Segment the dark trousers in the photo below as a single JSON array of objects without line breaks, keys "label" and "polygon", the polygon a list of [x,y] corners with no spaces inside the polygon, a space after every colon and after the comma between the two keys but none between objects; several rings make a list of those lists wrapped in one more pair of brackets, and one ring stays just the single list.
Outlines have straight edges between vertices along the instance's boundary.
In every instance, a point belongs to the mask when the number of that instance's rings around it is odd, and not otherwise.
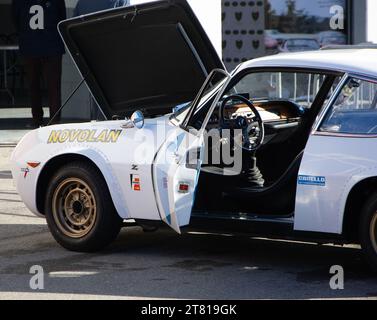
[{"label": "dark trousers", "polygon": [[[41,82],[43,76],[48,90],[48,104],[50,112],[50,118],[52,118],[58,111],[61,105],[61,87],[62,65],[62,55],[56,56],[39,58],[33,57],[25,57],[25,67],[29,84],[33,121],[34,125],[38,126],[43,124],[42,91]],[[60,115],[57,115],[54,119],[53,123],[58,123],[60,119]]]}]

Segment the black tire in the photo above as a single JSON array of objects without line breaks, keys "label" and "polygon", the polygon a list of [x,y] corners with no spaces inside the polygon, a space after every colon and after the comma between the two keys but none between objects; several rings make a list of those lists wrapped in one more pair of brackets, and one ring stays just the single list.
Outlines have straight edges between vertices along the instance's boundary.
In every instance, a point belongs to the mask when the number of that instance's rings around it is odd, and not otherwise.
[{"label": "black tire", "polygon": [[359,233],[360,243],[366,260],[369,265],[374,272],[377,272],[377,193],[374,193],[367,201],[364,206],[361,213],[361,217],[359,227]]},{"label": "black tire", "polygon": [[57,242],[63,247],[71,251],[82,252],[93,252],[101,250],[115,240],[122,226],[123,221],[116,212],[106,182],[96,167],[90,164],[82,161],[76,161],[61,167],[51,179],[47,189],[45,210],[46,218],[50,231]]}]

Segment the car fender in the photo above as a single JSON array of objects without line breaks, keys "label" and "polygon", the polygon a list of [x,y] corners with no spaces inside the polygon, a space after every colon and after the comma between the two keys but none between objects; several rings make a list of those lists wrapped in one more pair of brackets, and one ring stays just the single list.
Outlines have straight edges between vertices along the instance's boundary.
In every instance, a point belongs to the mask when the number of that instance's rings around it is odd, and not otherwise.
[{"label": "car fender", "polygon": [[342,194],[340,198],[339,204],[338,217],[338,223],[341,234],[343,231],[344,224],[343,222],[345,218],[346,207],[348,198],[353,188],[358,184],[367,179],[373,178],[377,177],[377,166],[366,168],[361,168],[352,175],[349,179],[344,186]]},{"label": "car fender", "polygon": [[125,219],[130,218],[129,209],[128,211],[127,202],[122,193],[120,185],[119,180],[116,175],[106,154],[99,149],[92,145],[88,146],[84,145],[79,146],[64,148],[59,151],[54,153],[54,157],[53,155],[42,168],[38,176],[38,180],[43,171],[48,165],[52,161],[57,158],[66,155],[79,155],[84,157],[91,161],[99,170],[102,174],[104,178],[109,189],[110,194],[114,205],[120,217]]},{"label": "car fender", "polygon": [[[46,143],[48,136],[52,129],[50,128],[42,128],[30,132],[22,139],[13,152],[11,157],[12,171],[12,175],[15,181],[17,191],[28,209],[33,213],[44,218],[43,212],[40,212],[37,205],[37,188],[39,179],[42,173],[50,161],[64,155],[72,154],[81,156],[86,158],[96,165],[104,177],[107,184],[115,207],[119,215],[125,219],[129,218],[129,213],[126,201],[119,185],[119,180],[107,155],[118,147],[115,145],[96,145],[92,143],[58,144],[50,144]],[[29,161],[35,161],[41,164],[33,169],[27,165]],[[72,126],[59,126],[58,129],[63,128],[75,128]]]}]

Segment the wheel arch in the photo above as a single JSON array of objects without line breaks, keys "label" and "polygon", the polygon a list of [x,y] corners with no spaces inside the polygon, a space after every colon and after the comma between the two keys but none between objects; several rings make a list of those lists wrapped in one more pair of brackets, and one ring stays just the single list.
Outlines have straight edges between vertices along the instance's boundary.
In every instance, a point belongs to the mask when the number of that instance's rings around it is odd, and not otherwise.
[{"label": "wheel arch", "polygon": [[365,178],[354,185],[349,193],[346,201],[344,214],[343,225],[343,235],[347,240],[354,241],[358,241],[358,228],[361,211],[365,203],[372,193],[377,191],[377,176]]},{"label": "wheel arch", "polygon": [[[122,201],[120,193],[118,188],[114,188],[113,184],[117,181],[109,168],[109,164],[97,156],[95,160],[92,155],[81,153],[74,152],[76,153],[69,152],[69,153],[60,154],[50,159],[44,166],[38,177],[36,188],[36,205],[39,212],[44,216],[45,197],[48,186],[48,183],[52,176],[58,169],[67,164],[76,161],[83,161],[93,166],[105,181],[110,193],[114,206],[121,217],[124,217],[124,212],[119,211]],[[124,203],[123,208],[126,207]]]}]

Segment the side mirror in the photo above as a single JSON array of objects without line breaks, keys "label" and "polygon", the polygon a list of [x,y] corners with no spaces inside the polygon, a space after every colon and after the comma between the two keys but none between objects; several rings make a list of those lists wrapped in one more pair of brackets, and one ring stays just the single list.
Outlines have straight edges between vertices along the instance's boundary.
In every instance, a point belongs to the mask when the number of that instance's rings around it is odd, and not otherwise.
[{"label": "side mirror", "polygon": [[135,111],[132,115],[130,119],[126,118],[125,117],[126,123],[122,124],[121,128],[128,129],[134,128],[141,129],[144,127],[144,121],[145,119],[143,113],[140,111]]},{"label": "side mirror", "polygon": [[138,129],[142,129],[144,126],[145,119],[143,113],[140,111],[136,111],[132,114],[131,119],[131,120],[135,128],[136,127]]}]

